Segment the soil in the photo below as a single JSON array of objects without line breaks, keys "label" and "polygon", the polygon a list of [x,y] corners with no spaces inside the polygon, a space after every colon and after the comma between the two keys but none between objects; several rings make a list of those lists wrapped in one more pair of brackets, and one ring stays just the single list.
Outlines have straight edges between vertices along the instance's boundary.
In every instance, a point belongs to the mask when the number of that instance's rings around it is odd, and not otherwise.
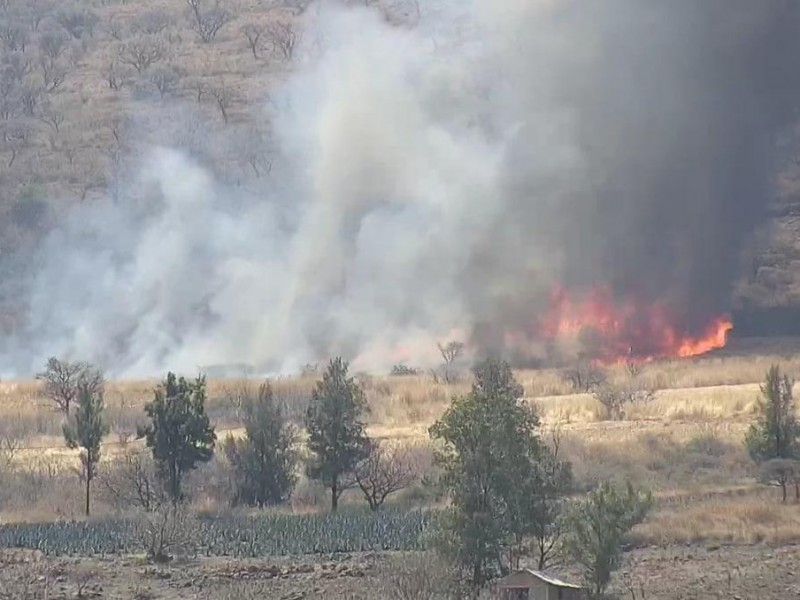
[{"label": "soil", "polygon": [[[50,558],[26,551],[6,551],[0,557],[0,597],[4,600],[64,600],[76,598],[91,598],[113,600],[272,600],[331,599],[364,600],[376,597],[370,590],[381,589],[381,576],[390,562],[386,554],[376,554],[248,560],[213,558],[175,561],[167,566],[148,565],[141,557]],[[686,600],[699,598],[781,600],[800,596],[800,546],[775,548],[759,545],[749,546],[651,548],[635,550],[626,556],[625,566],[615,578],[614,589],[619,598],[634,600]]]}]

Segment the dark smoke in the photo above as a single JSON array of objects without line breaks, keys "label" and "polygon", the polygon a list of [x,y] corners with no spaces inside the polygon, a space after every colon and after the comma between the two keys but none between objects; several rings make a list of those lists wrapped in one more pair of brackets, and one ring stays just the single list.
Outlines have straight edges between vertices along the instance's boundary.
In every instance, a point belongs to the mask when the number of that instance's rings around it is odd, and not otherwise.
[{"label": "dark smoke", "polygon": [[[503,273],[515,246],[523,262],[536,252],[560,263],[553,276],[568,288],[586,290],[597,284],[609,284],[621,298],[634,298],[643,304],[665,302],[687,332],[698,332],[714,317],[731,309],[732,284],[739,273],[742,249],[747,238],[764,219],[774,198],[774,177],[787,158],[776,144],[777,136],[793,126],[800,107],[800,36],[799,3],[780,0],[761,2],[743,0],[677,1],[608,0],[595,2],[551,2],[547,27],[519,37],[508,51],[528,58],[516,63],[521,129],[506,151],[502,191],[508,205],[497,233],[503,239],[486,272]],[[527,275],[512,267],[504,303],[490,304],[486,331],[497,333],[494,323],[503,322],[517,331],[530,318],[531,296],[517,293],[513,280],[522,276],[537,284],[542,281],[533,268]],[[537,118],[543,103],[556,115],[549,128],[560,127],[570,143],[569,167],[542,174],[540,164],[549,160],[540,140],[548,132]],[[508,322],[509,311],[521,320]]]},{"label": "dark smoke", "polygon": [[[712,317],[728,310],[744,243],[764,218],[774,195],[773,180],[787,158],[775,141],[795,124],[800,92],[800,3],[792,0],[490,0],[420,1],[420,20],[413,27],[392,25],[367,8],[343,8],[326,1],[308,11],[293,79],[273,93],[276,161],[268,182],[246,192],[220,183],[181,146],[147,151],[138,176],[125,176],[119,198],[76,210],[45,243],[28,270],[33,274],[18,302],[25,307],[25,324],[6,337],[3,369],[28,374],[53,353],[91,360],[123,376],[222,363],[247,363],[269,371],[287,371],[341,352],[360,368],[378,369],[402,361],[422,366],[438,361],[435,342],[459,336],[475,350],[502,349],[509,332],[533,344],[537,320],[555,283],[580,291],[602,282],[622,298],[666,303],[686,331],[699,330]],[[148,203],[125,199],[140,189],[153,190]]]}]

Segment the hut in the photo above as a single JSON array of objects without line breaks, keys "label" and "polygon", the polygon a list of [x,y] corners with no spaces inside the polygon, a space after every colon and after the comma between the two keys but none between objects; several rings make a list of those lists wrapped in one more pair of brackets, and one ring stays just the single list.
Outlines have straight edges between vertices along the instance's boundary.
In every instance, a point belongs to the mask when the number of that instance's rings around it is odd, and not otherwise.
[{"label": "hut", "polygon": [[583,588],[579,585],[571,584],[536,570],[528,569],[520,569],[499,580],[496,585],[496,599],[501,600],[581,600],[585,597]]}]

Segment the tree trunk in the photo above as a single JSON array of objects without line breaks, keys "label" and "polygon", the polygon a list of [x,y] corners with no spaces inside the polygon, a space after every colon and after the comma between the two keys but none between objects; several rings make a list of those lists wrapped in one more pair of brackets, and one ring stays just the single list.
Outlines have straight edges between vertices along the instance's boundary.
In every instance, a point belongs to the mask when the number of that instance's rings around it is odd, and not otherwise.
[{"label": "tree trunk", "polygon": [[86,480],[85,499],[85,514],[87,517],[90,516],[90,487],[91,477],[87,474]]},{"label": "tree trunk", "polygon": [[787,482],[781,481],[780,486],[781,484],[782,492],[782,502],[785,503],[787,498],[787,494],[786,483]]},{"label": "tree trunk", "polygon": [[170,494],[172,498],[173,505],[177,505],[181,498],[181,493],[180,476],[178,468],[176,464],[171,464],[169,467],[169,474]]},{"label": "tree trunk", "polygon": [[338,478],[334,477],[331,486],[331,512],[336,512],[338,508]]}]

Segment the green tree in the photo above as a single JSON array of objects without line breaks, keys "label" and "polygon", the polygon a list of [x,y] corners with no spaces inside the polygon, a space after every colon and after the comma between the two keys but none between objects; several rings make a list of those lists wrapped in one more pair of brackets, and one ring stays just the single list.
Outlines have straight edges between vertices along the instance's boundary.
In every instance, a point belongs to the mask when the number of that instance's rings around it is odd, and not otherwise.
[{"label": "green tree", "polygon": [[309,437],[308,446],[312,456],[307,466],[307,475],[324,483],[331,491],[331,511],[337,511],[339,497],[344,490],[355,485],[351,474],[358,462],[367,456],[369,440],[365,432],[365,425],[362,419],[367,407],[363,389],[348,374],[348,364],[339,357],[330,361],[321,381],[317,381],[305,418],[305,424]]},{"label": "green tree", "polygon": [[230,435],[225,443],[224,450],[236,473],[236,492],[233,503],[262,506],[278,504],[288,499],[296,482],[295,466],[297,457],[296,446],[297,436],[295,430],[287,421],[281,407],[276,401],[272,388],[267,381],[260,387],[256,398],[245,398],[242,407],[245,430],[245,439],[237,440]]},{"label": "green tree", "polygon": [[101,443],[104,436],[108,434],[109,428],[104,417],[105,406],[102,387],[97,387],[88,382],[83,382],[78,386],[77,401],[77,409],[71,419],[63,425],[63,433],[67,446],[72,449],[81,448],[80,458],[82,469],[81,476],[85,483],[85,515],[90,515],[90,496],[91,482],[95,477],[101,454]]},{"label": "green tree", "polygon": [[443,468],[442,483],[451,500],[451,507],[446,511],[442,524],[439,541],[443,548],[461,566],[470,571],[473,585],[482,585],[494,574],[505,572],[516,564],[528,541],[547,528],[556,517],[556,505],[550,502],[563,492],[570,479],[569,470],[539,438],[539,419],[533,408],[522,400],[523,390],[515,380],[508,363],[490,358],[474,367],[475,381],[469,394],[455,400],[440,420],[430,428],[430,436],[440,444],[436,459]]},{"label": "green tree", "polygon": [[773,459],[793,459],[798,456],[800,431],[795,413],[792,389],[794,383],[787,375],[781,375],[779,367],[774,364],[768,371],[761,387],[762,399],[759,403],[759,413],[757,422],[750,427],[746,435],[746,444],[748,452],[753,460],[758,464]]},{"label": "green tree", "polygon": [[161,386],[155,390],[154,400],[145,405],[145,411],[152,423],[138,431],[139,437],[145,437],[147,445],[151,450],[160,475],[165,482],[170,497],[175,504],[183,499],[182,482],[184,475],[195,468],[198,463],[207,462],[212,458],[216,440],[216,435],[205,412],[206,386],[205,377],[199,376],[193,383],[170,372]]},{"label": "green tree", "polygon": [[635,488],[629,483],[624,486],[603,483],[590,493],[586,499],[576,504],[567,515],[567,525],[566,548],[572,559],[584,569],[586,583],[592,598],[601,598],[610,582],[611,574],[620,566],[622,554],[622,545],[626,536],[635,525],[643,521],[652,506],[652,496]]}]

